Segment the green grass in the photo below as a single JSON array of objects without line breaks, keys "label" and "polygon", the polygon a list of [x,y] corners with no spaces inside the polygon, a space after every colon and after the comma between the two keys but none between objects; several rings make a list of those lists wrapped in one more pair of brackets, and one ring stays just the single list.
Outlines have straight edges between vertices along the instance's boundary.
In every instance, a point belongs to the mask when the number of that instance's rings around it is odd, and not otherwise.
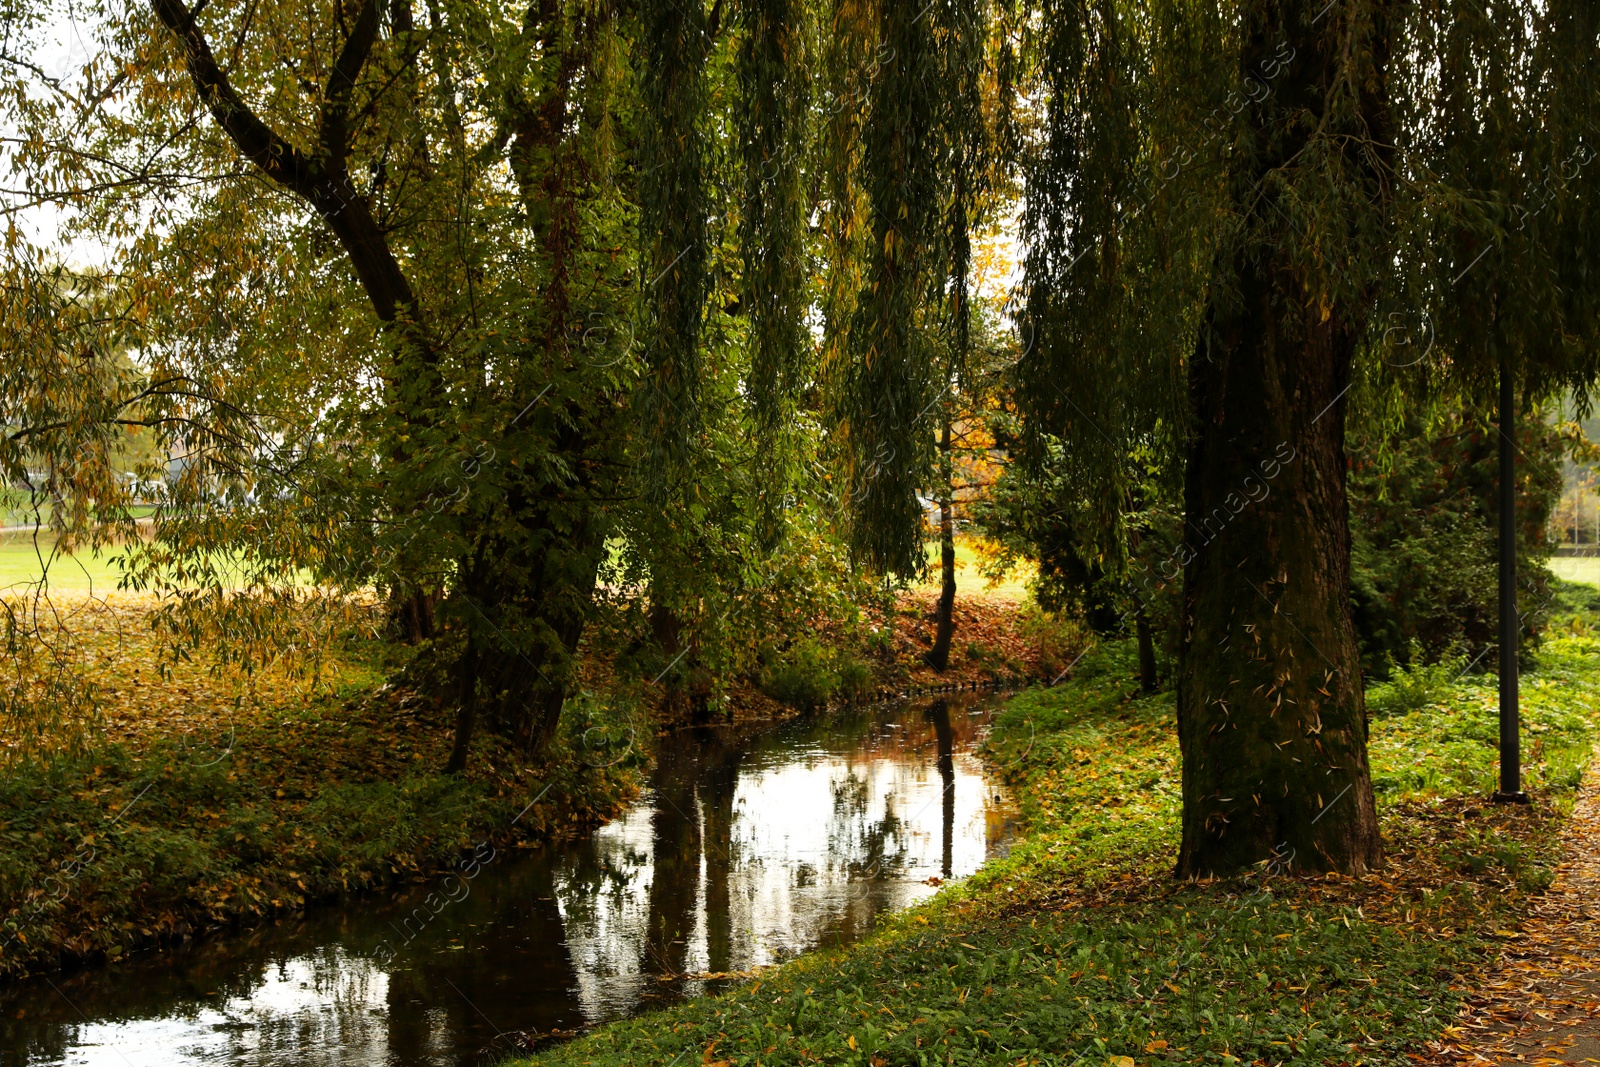
[{"label": "green grass", "polygon": [[[964,536],[956,536],[956,577],[959,595],[984,594],[998,595],[1023,600],[1029,598],[1029,583],[1033,577],[1030,568],[1016,567],[993,585],[982,574],[983,559],[972,540]],[[916,588],[937,590],[942,580],[940,573],[940,549],[936,540],[925,546],[929,568],[927,580]]]},{"label": "green grass", "polygon": [[1551,557],[1548,562],[1549,568],[1554,575],[1565,581],[1600,586],[1600,557]]},{"label": "green grass", "polygon": [[1179,783],[1171,694],[1136,698],[1130,649],[1112,646],[1086,658],[1067,685],[1019,694],[998,719],[990,750],[1022,807],[1029,832],[1008,857],[887,925],[856,948],[805,957],[733,992],[600,1029],[524,1062],[548,1067],[715,1063],[895,1065],[958,1064],[1402,1064],[1449,1021],[1501,928],[1549,881],[1555,830],[1594,744],[1600,684],[1600,641],[1583,621],[1567,619],[1548,637],[1524,688],[1528,784],[1538,801],[1530,810],[1488,807],[1496,760],[1490,687],[1477,678],[1458,682],[1439,702],[1373,722],[1371,753],[1390,865],[1383,875],[1354,879],[1245,878],[1208,884],[1176,884],[1166,875],[1178,841]]},{"label": "green grass", "polygon": [[41,534],[36,542],[33,533],[25,531],[0,532],[0,597],[22,592],[48,574],[50,591],[103,594],[116,590],[120,572],[111,560],[114,549],[96,555],[86,550],[70,556],[60,555],[52,557],[53,539]]},{"label": "green grass", "polygon": [[[71,554],[53,554],[54,535],[12,530],[0,533],[0,597],[33,591],[44,575],[48,577],[48,591],[53,593],[105,595],[117,591],[123,573],[114,560],[121,550],[113,545],[96,551],[83,548]],[[298,580],[303,584],[312,584],[309,573],[301,572]],[[215,559],[239,559],[237,555],[225,556],[218,554]]]}]

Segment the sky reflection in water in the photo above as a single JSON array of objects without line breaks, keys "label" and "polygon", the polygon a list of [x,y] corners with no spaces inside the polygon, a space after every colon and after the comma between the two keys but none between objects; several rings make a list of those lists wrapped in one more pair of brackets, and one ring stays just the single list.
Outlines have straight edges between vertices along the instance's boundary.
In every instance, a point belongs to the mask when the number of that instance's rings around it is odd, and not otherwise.
[{"label": "sky reflection in water", "polygon": [[0,1064],[177,1067],[190,1064],[331,1067],[491,1064],[533,1041],[726,987],[721,975],[781,961],[819,946],[852,942],[867,934],[878,917],[935,893],[928,880],[967,876],[1007,846],[1009,818],[971,750],[988,720],[988,703],[951,700],[864,711],[764,728],[698,730],[664,738],[648,789],[628,812],[581,842],[528,855],[498,855],[470,881],[426,885],[402,895],[313,908],[305,917],[108,967],[32,980],[0,989]]}]

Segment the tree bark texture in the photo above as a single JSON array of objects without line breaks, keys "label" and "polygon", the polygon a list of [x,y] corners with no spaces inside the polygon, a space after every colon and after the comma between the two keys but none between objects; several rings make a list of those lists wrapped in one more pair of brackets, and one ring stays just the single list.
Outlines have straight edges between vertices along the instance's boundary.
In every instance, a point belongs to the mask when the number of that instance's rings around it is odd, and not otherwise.
[{"label": "tree bark texture", "polygon": [[[1250,7],[1244,35],[1245,71],[1253,76],[1267,57],[1291,55],[1269,94],[1238,117],[1252,141],[1231,191],[1248,231],[1217,271],[1234,289],[1214,298],[1188,375],[1194,421],[1185,478],[1184,586],[1177,715],[1183,764],[1183,821],[1178,873],[1185,876],[1223,875],[1265,862],[1280,869],[1364,871],[1380,862],[1380,845],[1367,759],[1367,721],[1356,637],[1350,610],[1344,407],[1360,325],[1357,311],[1322,304],[1307,292],[1302,265],[1291,261],[1272,189],[1272,171],[1293,166],[1341,69],[1341,15],[1295,0],[1264,0]],[[1387,118],[1380,99],[1367,101],[1375,129]]]}]

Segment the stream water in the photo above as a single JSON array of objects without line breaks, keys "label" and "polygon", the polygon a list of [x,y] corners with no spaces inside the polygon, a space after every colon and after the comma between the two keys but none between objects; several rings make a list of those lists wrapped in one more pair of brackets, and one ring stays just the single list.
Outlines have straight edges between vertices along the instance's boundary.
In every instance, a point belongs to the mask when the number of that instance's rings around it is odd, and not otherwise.
[{"label": "stream water", "polygon": [[387,1067],[488,1065],[540,1041],[726,986],[732,973],[779,962],[814,948],[859,940],[885,914],[931,895],[940,881],[967,875],[1006,849],[1011,827],[1006,807],[971,751],[987,725],[992,699],[925,701],[757,728],[709,728],[662,737],[649,786],[623,815],[581,841],[513,856],[483,853],[472,877],[447,877],[398,895],[314,907],[298,918],[100,967],[0,986],[0,1062],[6,1065]]}]

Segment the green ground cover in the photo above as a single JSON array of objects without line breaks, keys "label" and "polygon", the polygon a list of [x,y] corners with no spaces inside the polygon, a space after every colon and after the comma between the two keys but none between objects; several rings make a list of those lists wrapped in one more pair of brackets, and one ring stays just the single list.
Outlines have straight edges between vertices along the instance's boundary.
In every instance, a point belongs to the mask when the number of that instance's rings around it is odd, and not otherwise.
[{"label": "green ground cover", "polygon": [[404,698],[348,671],[345,691],[240,719],[233,725],[201,718],[195,728],[97,744],[84,753],[10,767],[0,784],[0,977],[54,967],[64,960],[104,958],[211,929],[287,913],[318,899],[423,878],[472,859],[484,842],[498,848],[580,832],[614,814],[632,790],[629,761],[603,770],[575,757],[583,723],[558,740],[543,767],[529,767],[496,736],[480,737],[468,775],[444,775],[446,711]]},{"label": "green ground cover", "polygon": [[1306,878],[1270,868],[1236,879],[1180,885],[1166,877],[1178,837],[1179,786],[1171,694],[1137,697],[1129,648],[1113,645],[1091,654],[1064,685],[1020,693],[998,720],[988,752],[1022,805],[1028,832],[1009,857],[892,922],[856,949],[806,956],[732,992],[600,1029],[524,1062],[549,1067],[655,1064],[1065,1064],[1399,1064],[1447,1026],[1473,977],[1533,895],[1550,883],[1556,837],[1597,736],[1600,652],[1588,591],[1565,586],[1566,613],[1549,632],[1524,688],[1527,784],[1537,803],[1527,808],[1486,806],[1496,763],[1493,677],[1471,677],[1410,686],[1373,719],[1371,753],[1388,858],[1383,872],[1358,878]]}]

